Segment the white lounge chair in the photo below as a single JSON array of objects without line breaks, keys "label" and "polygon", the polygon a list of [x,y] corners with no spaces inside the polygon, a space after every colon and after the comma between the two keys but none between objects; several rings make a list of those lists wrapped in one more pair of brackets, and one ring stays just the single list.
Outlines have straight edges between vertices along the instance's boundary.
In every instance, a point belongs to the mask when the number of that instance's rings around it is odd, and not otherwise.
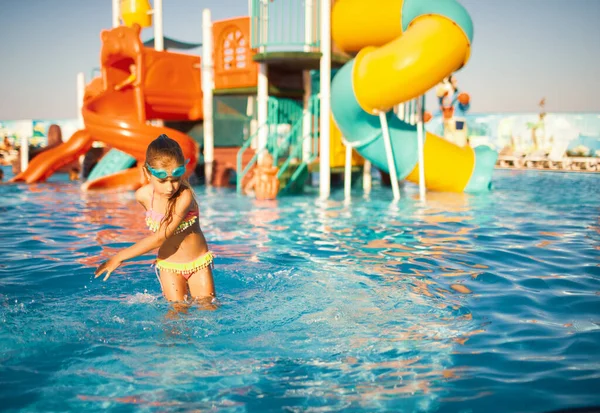
[{"label": "white lounge chair", "polygon": [[549,169],[558,170],[569,170],[571,162],[569,158],[566,153],[569,142],[568,140],[562,140],[555,143],[548,155],[545,164]]},{"label": "white lounge chair", "polygon": [[502,168],[518,168],[522,167],[525,154],[517,151],[512,151],[508,148],[504,148],[499,154],[497,161],[497,165]]},{"label": "white lounge chair", "polygon": [[573,170],[596,171],[598,168],[598,157],[569,157],[570,169]]},{"label": "white lounge chair", "polygon": [[538,150],[529,154],[523,158],[523,163],[526,168],[538,168],[543,167],[548,158],[546,152],[542,150]]}]

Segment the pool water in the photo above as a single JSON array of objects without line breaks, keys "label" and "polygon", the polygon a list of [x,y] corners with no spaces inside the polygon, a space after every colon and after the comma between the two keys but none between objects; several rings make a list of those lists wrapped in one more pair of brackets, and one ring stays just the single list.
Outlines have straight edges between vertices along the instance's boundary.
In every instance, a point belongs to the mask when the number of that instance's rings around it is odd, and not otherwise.
[{"label": "pool water", "polygon": [[427,203],[418,202],[416,186],[405,185],[400,202],[391,203],[391,189],[376,185],[368,196],[357,185],[350,203],[344,202],[342,189],[335,189],[329,201],[322,201],[314,194],[285,197],[268,203],[237,196],[232,190],[196,188],[201,206],[201,225],[217,257],[215,276],[220,307],[214,312],[193,307],[179,313],[161,297],[150,254],[130,262],[105,282],[92,278],[95,267],[106,257],[144,235],[143,215],[132,194],[83,194],[76,184],[58,178],[44,185],[0,185],[0,406],[7,411],[193,411],[246,412],[304,411],[393,412],[541,412],[600,404],[600,175],[496,171],[492,193],[479,195],[429,193]]}]

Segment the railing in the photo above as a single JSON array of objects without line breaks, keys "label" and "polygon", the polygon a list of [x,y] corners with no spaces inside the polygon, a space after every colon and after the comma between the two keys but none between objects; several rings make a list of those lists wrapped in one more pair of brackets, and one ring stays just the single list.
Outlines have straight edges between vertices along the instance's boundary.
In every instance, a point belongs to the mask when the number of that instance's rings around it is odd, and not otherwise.
[{"label": "railing", "polygon": [[236,188],[238,193],[242,193],[242,183],[243,179],[250,169],[255,165],[259,155],[261,151],[256,151],[256,152],[247,165],[243,168],[243,155],[257,137],[259,133],[263,130],[268,127],[268,124],[263,124],[246,140],[240,149],[237,154],[236,177]]},{"label": "railing", "polygon": [[251,47],[258,49],[260,53],[280,51],[301,51],[308,52],[319,51],[319,10],[320,0],[252,0],[251,19]]},{"label": "railing", "polygon": [[[284,140],[289,149],[286,160],[279,167],[277,178],[280,179],[294,161],[299,163],[297,167],[286,184],[280,191],[285,193],[295,182],[302,173],[304,169],[310,165],[318,155],[319,121],[319,117],[320,101],[317,94],[310,98],[308,108],[301,118],[296,121],[288,135]],[[280,144],[274,152],[274,163],[278,166],[278,159],[283,148]],[[309,145],[305,145],[308,138]],[[305,152],[305,146],[308,150]]]},{"label": "railing", "polygon": [[[237,157],[237,189],[238,193],[242,193],[242,181],[251,168],[256,164],[259,154],[266,150],[272,153],[278,150],[284,142],[288,142],[290,131],[294,129],[294,125],[303,118],[303,111],[301,102],[289,99],[285,99],[269,97],[268,103],[267,122],[259,126],[255,132],[246,140],[238,152]],[[243,155],[248,148],[258,139],[259,134],[267,134],[267,144],[266,148],[259,148],[246,166],[243,165]],[[278,161],[278,157],[274,157],[274,164],[276,165]]]}]

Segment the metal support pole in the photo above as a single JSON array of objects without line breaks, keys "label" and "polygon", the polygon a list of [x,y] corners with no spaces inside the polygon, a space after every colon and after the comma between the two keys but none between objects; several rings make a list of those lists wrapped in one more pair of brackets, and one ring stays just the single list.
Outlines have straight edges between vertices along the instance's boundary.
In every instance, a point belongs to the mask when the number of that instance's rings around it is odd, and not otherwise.
[{"label": "metal support pole", "polygon": [[379,117],[381,125],[383,136],[385,148],[391,183],[393,192],[394,200],[400,200],[400,195],[399,186],[395,164],[394,160],[394,156],[392,151],[391,142],[387,120],[386,113],[384,112],[379,112]]},{"label": "metal support pole", "polygon": [[120,26],[120,0],[112,0],[112,28],[116,28],[116,27]]},{"label": "metal support pole", "polygon": [[[261,151],[266,148],[267,144],[268,134],[269,131],[266,125],[268,114],[268,78],[267,63],[259,63],[257,93],[257,124],[258,122],[257,150]],[[262,159],[263,154],[260,151],[259,155],[259,159]]]},{"label": "metal support pole", "polygon": [[[146,13],[153,16],[154,34],[154,47],[156,51],[164,51],[164,44],[163,21],[163,4],[162,0],[154,0],[154,8]],[[156,127],[160,127],[164,126],[164,119],[150,119],[146,123]]]},{"label": "metal support pole", "polygon": [[163,20],[163,9],[162,0],[154,0],[154,8],[153,12],[154,16],[154,38],[155,50],[160,51],[164,51],[164,43]]},{"label": "metal support pole", "polygon": [[352,164],[351,166],[352,158],[352,148],[350,145],[346,145],[345,150],[346,150],[345,157],[344,181],[344,192],[346,200],[349,201],[351,197],[351,180]]},{"label": "metal support pole", "polygon": [[367,160],[364,161],[363,170],[363,190],[365,194],[366,194],[370,193],[372,185],[371,166],[371,162]]},{"label": "metal support pole", "polygon": [[[258,68],[257,93],[257,121],[258,125],[257,144],[257,151],[259,151],[259,161],[263,156],[263,150],[267,147],[268,131],[267,125],[268,115],[268,67],[266,63],[259,63]],[[259,53],[266,53],[266,44],[268,37],[268,11],[269,5],[268,0],[260,0],[259,11],[260,30],[258,34]]]},{"label": "metal support pole", "polygon": [[321,37],[320,42],[322,55],[320,61],[320,156],[320,198],[328,198],[330,194],[330,122],[329,122],[331,103],[331,95],[330,97],[331,83],[331,2],[321,0],[321,13],[320,17],[321,31]]},{"label": "metal support pole", "polygon": [[312,48],[314,42],[313,37],[313,29],[314,21],[313,23],[314,9],[313,11],[314,5],[314,0],[305,0],[305,16],[304,39],[304,52],[310,52]]},{"label": "metal support pole", "polygon": [[304,162],[308,162],[311,156],[312,141],[311,140],[312,131],[311,129],[312,113],[314,113],[309,106],[311,98],[312,92],[311,78],[310,71],[304,69],[303,73],[304,95],[303,104],[304,108],[303,109],[302,138],[302,159]]},{"label": "metal support pole", "polygon": [[204,157],[206,185],[210,186],[212,182],[214,155],[213,99],[213,58],[212,54],[213,50],[212,27],[211,14],[210,9],[204,9],[202,16],[202,28],[203,34],[202,39],[203,43],[202,50],[202,66],[201,64],[204,120],[203,126],[204,130]]},{"label": "metal support pole", "polygon": [[27,134],[22,134],[20,140],[20,160],[21,172],[25,171],[27,169],[29,160],[29,140]]},{"label": "metal support pole", "polygon": [[402,103],[398,105],[398,109],[397,114],[399,119],[404,121],[405,119],[405,105],[406,104]]},{"label": "metal support pole", "polygon": [[424,129],[423,116],[425,104],[425,95],[421,95],[417,100],[417,109],[416,113],[417,119],[417,130],[418,152],[419,184],[419,188],[420,200],[424,202],[426,197],[425,177],[424,158]]}]

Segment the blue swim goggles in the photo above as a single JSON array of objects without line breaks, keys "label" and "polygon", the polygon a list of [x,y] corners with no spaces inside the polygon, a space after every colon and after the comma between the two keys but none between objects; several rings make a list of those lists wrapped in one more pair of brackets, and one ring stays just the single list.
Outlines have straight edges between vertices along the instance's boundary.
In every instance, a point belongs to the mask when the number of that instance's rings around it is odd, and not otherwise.
[{"label": "blue swim goggles", "polygon": [[[167,171],[163,169],[155,169],[151,167],[147,162],[145,165],[149,172],[155,177],[159,179],[166,179],[169,175]],[[186,169],[186,165],[191,161],[188,159],[184,163],[184,165],[179,166],[175,168],[171,171],[171,177],[178,178],[185,174]]]}]

